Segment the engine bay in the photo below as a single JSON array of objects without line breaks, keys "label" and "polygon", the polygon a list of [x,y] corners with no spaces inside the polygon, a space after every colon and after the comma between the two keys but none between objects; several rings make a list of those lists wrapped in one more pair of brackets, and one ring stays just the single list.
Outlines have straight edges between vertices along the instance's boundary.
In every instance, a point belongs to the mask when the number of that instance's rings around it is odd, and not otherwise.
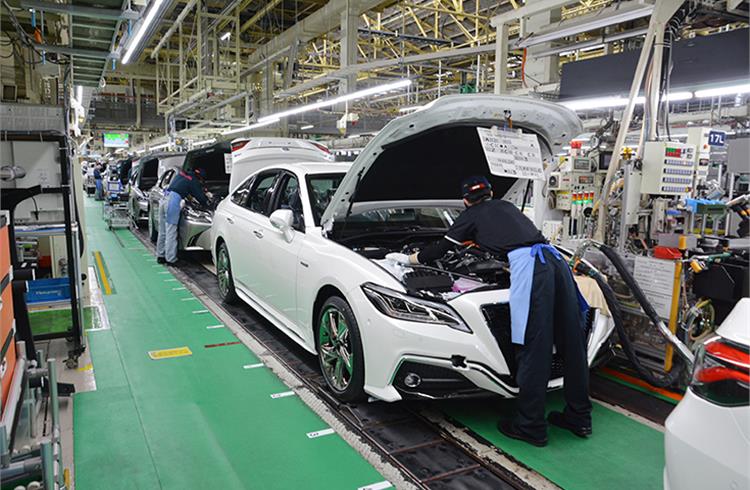
[{"label": "engine bay", "polygon": [[409,266],[397,264],[385,258],[388,253],[396,252],[408,255],[418,252],[434,241],[440,239],[442,235],[433,236],[405,237],[401,240],[391,237],[352,247],[352,250],[376,262],[400,281],[410,294],[447,300],[467,292],[480,289],[499,289],[508,288],[510,284],[510,275],[508,264],[498,259],[491,254],[480,250],[475,245],[457,246],[442,258],[434,263]]}]

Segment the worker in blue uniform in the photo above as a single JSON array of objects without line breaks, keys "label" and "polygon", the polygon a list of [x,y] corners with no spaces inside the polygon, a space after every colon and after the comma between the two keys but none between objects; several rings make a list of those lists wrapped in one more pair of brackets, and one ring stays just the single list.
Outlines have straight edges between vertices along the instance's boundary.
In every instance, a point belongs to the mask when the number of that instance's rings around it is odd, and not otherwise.
[{"label": "worker in blue uniform", "polygon": [[101,166],[98,165],[94,168],[93,175],[95,183],[95,198],[98,202],[103,199],[103,192],[102,171]]},{"label": "worker in blue uniform", "polygon": [[191,196],[204,206],[208,206],[209,198],[203,189],[202,183],[204,170],[200,168],[189,170],[181,170],[170,184],[159,204],[159,221],[157,247],[157,262],[173,266],[177,264],[178,236],[178,228],[183,200]]},{"label": "worker in blue uniform", "polygon": [[387,258],[405,265],[432,263],[457,245],[470,241],[479,248],[509,262],[511,277],[510,296],[511,338],[516,347],[518,398],[518,411],[515,418],[498,422],[498,429],[507,436],[541,447],[547,444],[547,422],[545,418],[545,397],[550,376],[554,344],[564,363],[564,394],[566,405],[563,412],[552,411],[548,416],[549,423],[569,430],[582,438],[591,434],[591,404],[588,391],[588,368],[585,329],[585,318],[588,306],[578,290],[570,269],[557,250],[549,244],[532,222],[511,202],[492,199],[491,185],[486,177],[478,176],[467,179],[462,186],[462,195],[467,208],[455,221],[443,239],[413,255],[389,254]]}]

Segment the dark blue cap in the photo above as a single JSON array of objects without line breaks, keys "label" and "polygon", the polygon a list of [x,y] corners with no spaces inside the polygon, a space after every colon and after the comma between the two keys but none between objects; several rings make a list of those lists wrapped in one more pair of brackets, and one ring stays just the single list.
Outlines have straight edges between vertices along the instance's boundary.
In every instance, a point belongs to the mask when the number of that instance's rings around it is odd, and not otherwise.
[{"label": "dark blue cap", "polygon": [[476,202],[491,195],[492,187],[488,179],[484,176],[471,176],[463,181],[461,187],[462,193],[462,197],[470,202]]}]

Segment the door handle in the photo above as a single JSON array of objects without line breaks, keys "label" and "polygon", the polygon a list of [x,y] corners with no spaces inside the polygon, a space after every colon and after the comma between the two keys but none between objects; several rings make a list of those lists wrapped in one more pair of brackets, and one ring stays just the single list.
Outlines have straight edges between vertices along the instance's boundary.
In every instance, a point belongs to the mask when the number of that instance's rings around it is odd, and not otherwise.
[{"label": "door handle", "polygon": [[261,230],[254,230],[253,232],[257,238],[262,239],[264,235],[263,234]]},{"label": "door handle", "polygon": [[226,217],[227,222],[230,224],[234,224],[234,220],[230,217]]}]

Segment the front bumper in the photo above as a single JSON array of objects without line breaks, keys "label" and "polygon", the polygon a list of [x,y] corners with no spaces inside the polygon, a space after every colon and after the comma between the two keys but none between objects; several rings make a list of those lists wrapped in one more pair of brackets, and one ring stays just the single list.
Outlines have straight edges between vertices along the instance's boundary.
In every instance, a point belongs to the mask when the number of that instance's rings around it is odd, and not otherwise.
[{"label": "front bumper", "polygon": [[[489,391],[508,398],[517,396],[518,390],[514,378],[514,357],[512,349],[501,348],[502,344],[493,332],[482,312],[482,305],[508,304],[509,290],[499,290],[467,293],[449,302],[474,333],[465,333],[446,326],[404,321],[385,316],[374,307],[360,289],[348,294],[360,325],[366,367],[365,390],[373,396],[388,401],[396,401],[408,397],[445,398],[467,395],[483,391]],[[549,389],[562,387],[562,378],[558,376],[551,379],[548,385]],[[417,386],[406,381],[411,373],[423,380]],[[510,326],[508,321],[508,340]]]},{"label": "front bumper", "polygon": [[211,228],[213,217],[204,217],[196,218],[184,212],[180,221],[179,232],[180,248],[183,250],[211,250]]}]

